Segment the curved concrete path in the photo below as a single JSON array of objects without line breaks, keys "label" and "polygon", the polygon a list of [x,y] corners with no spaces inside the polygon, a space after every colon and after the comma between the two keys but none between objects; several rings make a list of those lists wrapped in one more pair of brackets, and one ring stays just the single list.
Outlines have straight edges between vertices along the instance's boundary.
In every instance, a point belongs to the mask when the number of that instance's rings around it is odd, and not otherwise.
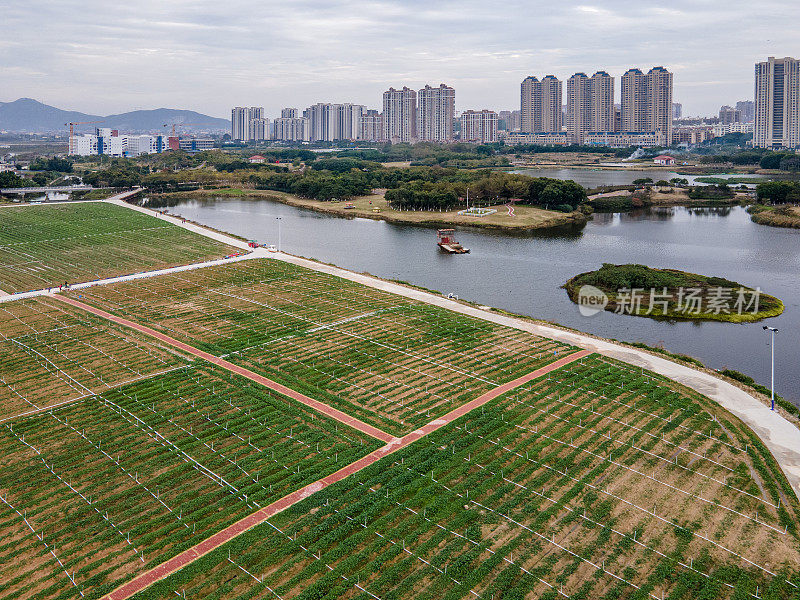
[{"label": "curved concrete path", "polygon": [[314,270],[327,273],[358,283],[456,312],[580,347],[668,377],[712,399],[747,424],[766,445],[777,461],[798,497],[800,497],[800,429],[747,392],[715,376],[649,353],[583,334],[537,323],[464,304],[446,297],[291,255],[276,253],[271,257]]},{"label": "curved concrete path", "polygon": [[[745,391],[715,376],[646,352],[594,337],[480,309],[431,293],[284,253],[267,253],[260,250],[247,258],[269,257],[340,277],[351,281],[467,315],[581,347],[666,376],[712,399],[747,424],[766,445],[779,464],[796,494],[800,499],[800,429]],[[247,243],[226,234],[190,223],[186,223],[180,218],[126,203],[122,196],[134,195],[140,190],[133,190],[105,201],[160,218],[199,234],[247,250]],[[0,302],[23,296],[16,295],[8,297],[0,297]],[[93,282],[96,286],[102,282]]]}]

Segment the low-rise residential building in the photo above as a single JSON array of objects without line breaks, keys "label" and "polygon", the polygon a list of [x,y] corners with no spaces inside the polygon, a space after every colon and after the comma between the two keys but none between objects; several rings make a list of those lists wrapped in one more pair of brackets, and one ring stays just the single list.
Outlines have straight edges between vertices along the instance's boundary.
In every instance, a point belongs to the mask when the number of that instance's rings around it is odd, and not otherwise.
[{"label": "low-rise residential building", "polygon": [[673,130],[673,143],[691,145],[700,144],[716,137],[715,132],[713,127],[709,125],[688,125],[684,126],[676,126]]},{"label": "low-rise residential building", "polygon": [[203,151],[215,149],[215,143],[213,139],[185,138],[181,138],[179,142],[179,149],[191,154]]},{"label": "low-rise residential building", "polygon": [[567,132],[549,132],[528,133],[524,132],[516,133],[510,131],[504,139],[506,144],[511,145],[528,145],[559,146],[567,145],[571,144]]},{"label": "low-rise residential building", "polygon": [[267,159],[263,156],[259,155],[254,155],[250,157],[249,157],[248,161],[252,164],[263,164],[266,160]]},{"label": "low-rise residential building", "polygon": [[730,133],[753,133],[755,126],[753,122],[735,122],[723,123],[721,122],[714,125],[712,129],[715,137],[720,137]]},{"label": "low-rise residential building", "polygon": [[169,141],[166,135],[132,135],[126,134],[120,135],[118,130],[107,128],[96,128],[95,134],[77,135],[72,137],[71,144],[72,154],[81,156],[100,155],[119,157],[134,157],[145,154],[161,153],[169,149]]},{"label": "low-rise residential building", "polygon": [[660,145],[660,135],[655,132],[588,132],[584,138],[584,144],[589,145],[625,148],[623,147],[652,147]]},{"label": "low-rise residential building", "polygon": [[653,162],[658,165],[665,166],[674,166],[675,162],[674,158],[668,155],[661,155],[654,157]]}]

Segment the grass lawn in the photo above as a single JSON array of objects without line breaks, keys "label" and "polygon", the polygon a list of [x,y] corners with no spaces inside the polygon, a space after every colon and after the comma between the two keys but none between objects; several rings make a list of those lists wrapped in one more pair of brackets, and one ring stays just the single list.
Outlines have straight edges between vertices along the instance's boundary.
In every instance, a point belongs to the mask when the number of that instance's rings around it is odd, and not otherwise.
[{"label": "grass lawn", "polygon": [[154,217],[107,203],[78,203],[70,204],[6,207],[0,214],[0,291],[11,293],[62,285],[65,281],[73,283],[200,261],[204,259],[219,258],[238,250],[227,245],[193,233]]},{"label": "grass lawn", "polygon": [[[498,212],[484,217],[479,217],[458,215],[458,211],[466,207],[444,211],[400,211],[389,208],[382,193],[354,198],[350,201],[321,201],[302,198],[283,192],[267,190],[245,190],[237,188],[227,188],[219,190],[208,190],[167,194],[162,198],[221,197],[250,197],[271,199],[294,206],[341,216],[370,218],[394,222],[443,227],[453,225],[515,230],[528,230],[570,226],[584,227],[586,219],[583,215],[569,214],[547,210],[531,206],[515,206],[515,214],[510,216],[507,205],[490,206]],[[353,204],[353,208],[344,208],[348,204]]]}]

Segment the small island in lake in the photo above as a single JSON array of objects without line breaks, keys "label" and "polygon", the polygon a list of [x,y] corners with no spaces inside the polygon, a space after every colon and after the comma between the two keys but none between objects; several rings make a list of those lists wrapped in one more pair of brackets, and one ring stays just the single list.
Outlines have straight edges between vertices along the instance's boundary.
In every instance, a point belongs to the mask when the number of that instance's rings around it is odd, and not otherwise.
[{"label": "small island in lake", "polygon": [[781,300],[762,292],[722,278],[705,276],[672,269],[658,269],[636,264],[617,265],[605,263],[600,269],[580,274],[570,279],[564,286],[571,300],[582,307],[589,307],[595,311],[601,310],[659,319],[706,320],[733,322],[751,322],[778,315],[783,312],[784,306]]}]

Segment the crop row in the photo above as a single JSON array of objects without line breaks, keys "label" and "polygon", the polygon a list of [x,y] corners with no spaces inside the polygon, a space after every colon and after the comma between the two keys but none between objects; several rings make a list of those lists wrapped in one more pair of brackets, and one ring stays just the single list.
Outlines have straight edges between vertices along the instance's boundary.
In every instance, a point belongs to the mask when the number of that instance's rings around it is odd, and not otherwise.
[{"label": "crop row", "polygon": [[[576,432],[575,422],[554,419],[551,412],[536,411],[507,396],[365,470],[309,498],[146,591],[147,598],[167,598],[176,594],[190,598],[365,598],[618,597],[643,598],[752,597],[791,597],[798,582],[796,539],[761,522],[701,502],[654,482],[650,476],[687,485],[692,475],[677,466],[661,464],[639,444],[619,446],[609,419],[592,418],[589,410],[568,416],[583,420],[593,431]],[[703,492],[715,500],[749,496],[711,485]],[[526,394],[546,396],[556,384],[551,378]],[[680,444],[692,444],[696,434],[681,432]],[[633,417],[633,410],[615,415]],[[734,432],[732,442],[743,442]]]},{"label": "crop row", "polygon": [[[0,579],[4,584],[3,598],[51,597],[98,597],[142,569],[158,563],[252,511],[330,473],[376,448],[376,443],[339,424],[309,412],[245,380],[201,363],[82,400],[65,408],[7,424],[0,434],[0,493],[9,503],[0,507]],[[39,538],[41,533],[76,583],[65,588],[63,579],[52,575],[58,561]],[[18,509],[33,529],[23,541],[13,539],[23,526]]]},{"label": "crop row", "polygon": [[153,345],[142,336],[50,299],[31,299],[0,305],[0,346],[3,356],[0,377],[0,419],[102,391],[114,386],[177,367],[185,362],[161,348]]},{"label": "crop row", "polygon": [[0,233],[0,289],[9,293],[84,281],[198,261],[207,258],[217,258],[231,252],[230,246],[195,234],[147,215],[106,203],[81,203],[72,205],[21,207],[6,210],[3,215],[3,227]]},{"label": "crop row", "polygon": [[537,369],[570,349],[564,344],[406,300],[358,285],[276,261],[252,261],[89,291],[89,302],[162,330],[179,339],[249,367],[395,434],[405,432],[496,386]]}]

